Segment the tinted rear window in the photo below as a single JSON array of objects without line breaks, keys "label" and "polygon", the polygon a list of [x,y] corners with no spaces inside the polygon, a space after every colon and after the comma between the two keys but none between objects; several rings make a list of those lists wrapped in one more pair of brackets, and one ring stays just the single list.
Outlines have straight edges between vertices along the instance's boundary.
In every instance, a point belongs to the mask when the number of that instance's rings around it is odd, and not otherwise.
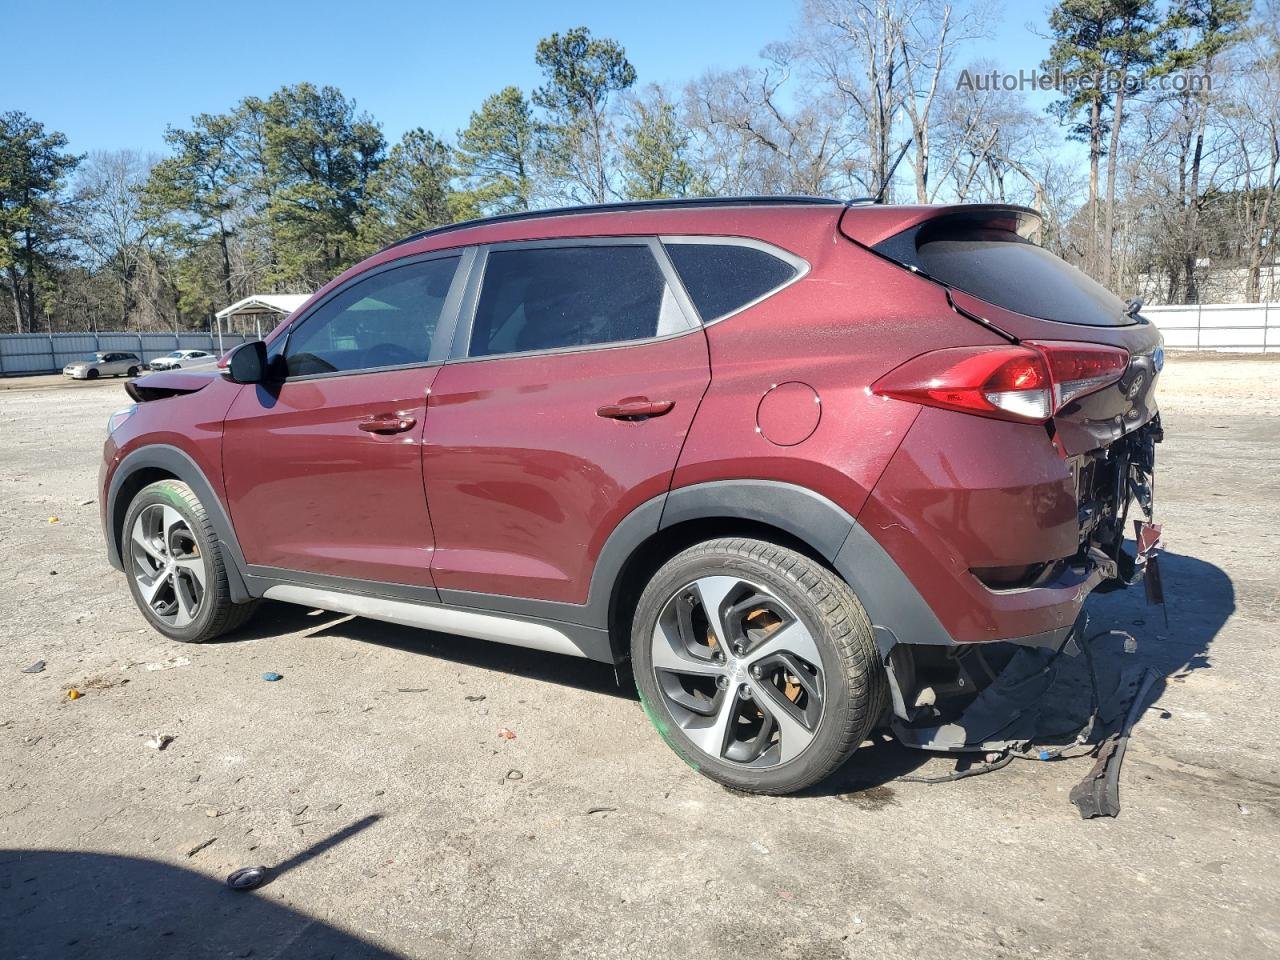
[{"label": "tinted rear window", "polygon": [[666,249],[703,321],[709,322],[733,312],[776,289],[794,277],[798,270],[792,264],[755,247],[735,244],[668,242]]},{"label": "tinted rear window", "polygon": [[477,306],[469,352],[472,357],[633,341],[676,332],[687,325],[648,246],[633,245],[593,245],[493,251],[488,254],[480,298]]},{"label": "tinted rear window", "polygon": [[931,231],[923,229],[917,239],[916,266],[933,278],[1003,308],[1034,317],[1068,323],[1095,326],[1121,326],[1136,322],[1125,314],[1125,305],[1118,297],[1080,271],[1039,246],[1010,231],[967,227]]}]

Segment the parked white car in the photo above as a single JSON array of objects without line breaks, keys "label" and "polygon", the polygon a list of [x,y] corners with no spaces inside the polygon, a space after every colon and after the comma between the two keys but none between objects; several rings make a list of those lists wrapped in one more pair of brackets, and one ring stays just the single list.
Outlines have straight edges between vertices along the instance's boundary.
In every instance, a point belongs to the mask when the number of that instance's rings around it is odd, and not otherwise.
[{"label": "parked white car", "polygon": [[139,356],[133,353],[120,351],[110,351],[91,354],[78,361],[66,365],[63,369],[63,374],[74,379],[95,379],[101,376],[137,376],[142,370],[144,366]]},{"label": "parked white car", "polygon": [[207,351],[192,349],[183,349],[174,351],[150,362],[149,369],[153,371],[164,371],[204,366],[215,364],[218,360],[218,356]]}]

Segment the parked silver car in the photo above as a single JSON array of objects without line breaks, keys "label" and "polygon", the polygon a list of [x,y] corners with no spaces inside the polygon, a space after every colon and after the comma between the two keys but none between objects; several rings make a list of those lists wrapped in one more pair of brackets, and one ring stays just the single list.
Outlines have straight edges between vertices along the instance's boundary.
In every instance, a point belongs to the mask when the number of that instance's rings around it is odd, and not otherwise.
[{"label": "parked silver car", "polygon": [[149,369],[153,371],[163,371],[212,365],[216,363],[218,359],[217,355],[206,351],[194,349],[180,349],[158,358],[150,362]]},{"label": "parked silver car", "polygon": [[63,369],[63,374],[74,379],[95,379],[101,376],[136,376],[143,370],[143,364],[139,356],[133,353],[120,351],[110,351],[91,354],[78,361],[66,365]]}]

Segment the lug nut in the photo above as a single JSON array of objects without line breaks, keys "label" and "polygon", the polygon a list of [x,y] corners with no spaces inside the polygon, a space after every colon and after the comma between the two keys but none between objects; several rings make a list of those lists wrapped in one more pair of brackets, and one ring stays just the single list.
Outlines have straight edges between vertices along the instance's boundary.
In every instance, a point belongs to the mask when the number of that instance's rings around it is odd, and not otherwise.
[{"label": "lug nut", "polygon": [[717,686],[722,689],[726,689],[729,684],[728,678],[724,676],[717,677]]},{"label": "lug nut", "polygon": [[758,665],[751,667],[751,674],[753,678],[758,679],[762,678],[762,669]]},{"label": "lug nut", "polygon": [[748,687],[744,686],[740,687],[738,693],[740,699],[745,700],[751,700],[751,693]]},{"label": "lug nut", "polygon": [[736,655],[741,656],[746,652],[746,648],[744,644],[740,642],[734,643],[733,649]]}]

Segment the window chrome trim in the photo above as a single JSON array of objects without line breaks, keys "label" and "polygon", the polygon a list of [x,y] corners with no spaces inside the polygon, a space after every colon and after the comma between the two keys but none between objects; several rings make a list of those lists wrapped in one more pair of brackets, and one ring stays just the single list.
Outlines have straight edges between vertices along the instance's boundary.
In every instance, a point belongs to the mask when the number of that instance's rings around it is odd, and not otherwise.
[{"label": "window chrome trim", "polygon": [[[448,358],[449,363],[499,360],[507,358],[574,353],[612,349],[668,340],[686,335],[701,328],[697,313],[657,237],[650,235],[619,235],[603,237],[564,237],[530,240],[521,240],[483,244],[475,248],[478,253],[459,314],[459,318]],[[490,252],[501,252],[526,249],[546,249],[592,247],[597,246],[648,247],[680,312],[685,328],[665,334],[628,340],[469,356],[470,341]]]},{"label": "window chrome trim", "polygon": [[[704,327],[730,318],[755,306],[801,280],[811,271],[811,265],[807,260],[788,250],[755,238],[732,236],[700,235],[663,235],[658,238],[663,246],[678,244],[692,245],[737,246],[758,250],[791,265],[796,271],[792,277],[751,300],[728,312],[709,319],[701,318]],[[673,269],[696,317],[700,316],[673,264]]]},{"label": "window chrome trim", "polygon": [[427,360],[406,364],[376,366],[357,369],[287,376],[275,382],[280,384],[440,366],[447,359],[447,350],[458,316],[458,311],[476,255],[475,247],[455,247],[393,259],[360,273],[334,289],[308,308],[305,314],[290,322],[280,337],[281,343],[279,357],[284,358],[292,334],[315,316],[316,312],[335,298],[365,280],[392,270],[441,259],[457,259],[458,263],[448,291],[442,304],[440,315],[433,333]]}]

